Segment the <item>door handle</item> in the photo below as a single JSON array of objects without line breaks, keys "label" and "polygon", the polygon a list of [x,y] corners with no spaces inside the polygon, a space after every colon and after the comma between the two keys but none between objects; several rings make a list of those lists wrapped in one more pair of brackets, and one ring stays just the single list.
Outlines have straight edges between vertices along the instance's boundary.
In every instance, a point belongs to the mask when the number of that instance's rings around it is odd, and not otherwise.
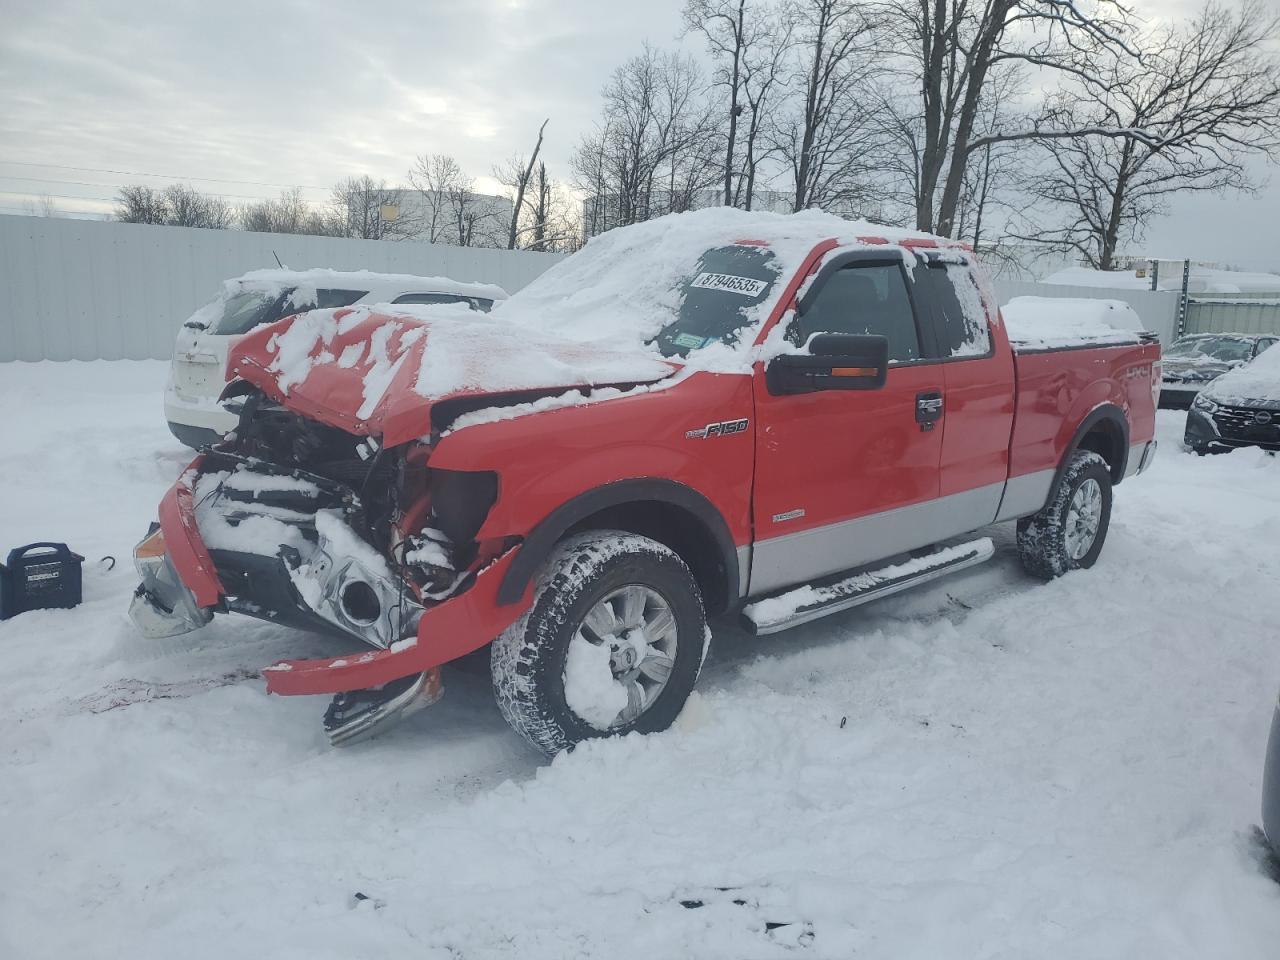
[{"label": "door handle", "polygon": [[921,431],[926,432],[933,430],[936,422],[942,418],[944,405],[943,397],[941,391],[926,391],[917,394],[916,399],[915,419]]}]

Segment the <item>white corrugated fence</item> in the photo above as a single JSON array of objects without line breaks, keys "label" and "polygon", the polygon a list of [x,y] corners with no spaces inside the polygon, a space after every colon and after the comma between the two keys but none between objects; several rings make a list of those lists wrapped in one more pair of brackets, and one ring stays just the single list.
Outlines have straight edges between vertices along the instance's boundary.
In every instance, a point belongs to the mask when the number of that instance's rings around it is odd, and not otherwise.
[{"label": "white corrugated fence", "polygon": [[[97,221],[0,215],[0,361],[169,358],[178,325],[217,292],[222,281],[251,270],[274,267],[277,257],[290,268],[364,269],[495,283],[514,293],[558,260],[562,255],[404,242],[377,241],[141,225]],[[1167,345],[1174,338],[1179,293],[1120,290],[1045,284],[1001,279],[994,282],[1000,302],[1023,295],[1119,299],[1128,302]]]},{"label": "white corrugated fence", "polygon": [[524,286],[563,255],[439,245],[142,225],[99,221],[0,215],[0,360],[168,359],[179,324],[217,293],[222,281],[255,269],[276,267],[276,255],[289,268],[361,269],[495,283],[512,292]]}]

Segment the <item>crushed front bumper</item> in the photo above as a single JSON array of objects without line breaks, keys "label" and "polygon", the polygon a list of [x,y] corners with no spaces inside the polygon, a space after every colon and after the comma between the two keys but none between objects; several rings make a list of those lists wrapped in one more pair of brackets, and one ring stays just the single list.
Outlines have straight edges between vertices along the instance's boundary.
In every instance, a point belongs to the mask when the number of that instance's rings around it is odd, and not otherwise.
[{"label": "crushed front bumper", "polygon": [[[379,687],[402,678],[422,674],[484,646],[520,616],[530,604],[529,590],[519,603],[504,605],[498,603],[498,588],[519,547],[512,547],[477,572],[463,588],[446,600],[425,608],[417,621],[416,634],[389,643],[386,647],[329,658],[282,661],[264,669],[268,691],[283,695],[334,694]],[[136,560],[144,580],[129,610],[137,627],[148,636],[170,636],[193,630],[209,622],[215,613],[236,610],[235,594],[226,584],[197,526],[193,491],[207,456],[203,454],[192,462],[160,503],[159,528],[139,544]],[[227,575],[234,578],[237,574],[228,566]]]}]

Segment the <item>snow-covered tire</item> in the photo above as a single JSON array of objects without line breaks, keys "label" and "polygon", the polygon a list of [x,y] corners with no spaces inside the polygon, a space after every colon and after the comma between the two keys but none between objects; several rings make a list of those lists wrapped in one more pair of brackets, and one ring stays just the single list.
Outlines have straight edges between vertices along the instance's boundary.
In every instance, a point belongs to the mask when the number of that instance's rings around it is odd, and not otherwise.
[{"label": "snow-covered tire", "polygon": [[[1048,503],[1040,512],[1018,522],[1017,539],[1019,558],[1025,569],[1034,576],[1047,580],[1056,578],[1071,570],[1092,567],[1101,551],[1107,534],[1112,504],[1112,486],[1110,469],[1101,456],[1089,451],[1078,451],[1072,454]],[[1082,507],[1095,503],[1097,510],[1092,533],[1086,543],[1082,536],[1085,530],[1080,525]]]},{"label": "snow-covered tire", "polygon": [[[678,716],[695,684],[702,663],[707,630],[701,593],[688,567],[671,549],[649,538],[616,530],[598,530],[570,536],[557,547],[536,580],[532,608],[491,644],[491,667],[496,699],[505,720],[534,746],[549,756],[582,740],[631,732],[651,733],[666,729]],[[578,684],[567,694],[566,672],[571,643],[575,643],[575,665],[584,663],[587,632],[582,629],[587,616],[633,585],[664,602],[674,622],[674,645],[669,673],[647,707],[634,718],[615,726],[585,719],[569,705],[576,695],[581,702]],[[610,680],[625,692],[630,688],[611,673],[589,675],[604,684],[604,712],[615,692],[608,688]],[[587,666],[612,671],[612,658]],[[608,641],[592,649],[609,649]]]}]

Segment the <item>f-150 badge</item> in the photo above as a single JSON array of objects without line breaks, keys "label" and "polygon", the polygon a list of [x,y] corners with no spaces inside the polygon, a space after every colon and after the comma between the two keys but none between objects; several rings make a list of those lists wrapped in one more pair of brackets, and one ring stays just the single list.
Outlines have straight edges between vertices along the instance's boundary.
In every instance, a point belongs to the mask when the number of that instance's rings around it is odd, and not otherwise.
[{"label": "f-150 badge", "polygon": [[749,418],[742,419],[710,423],[704,427],[688,431],[685,435],[687,439],[707,439],[740,433],[748,430]]}]

